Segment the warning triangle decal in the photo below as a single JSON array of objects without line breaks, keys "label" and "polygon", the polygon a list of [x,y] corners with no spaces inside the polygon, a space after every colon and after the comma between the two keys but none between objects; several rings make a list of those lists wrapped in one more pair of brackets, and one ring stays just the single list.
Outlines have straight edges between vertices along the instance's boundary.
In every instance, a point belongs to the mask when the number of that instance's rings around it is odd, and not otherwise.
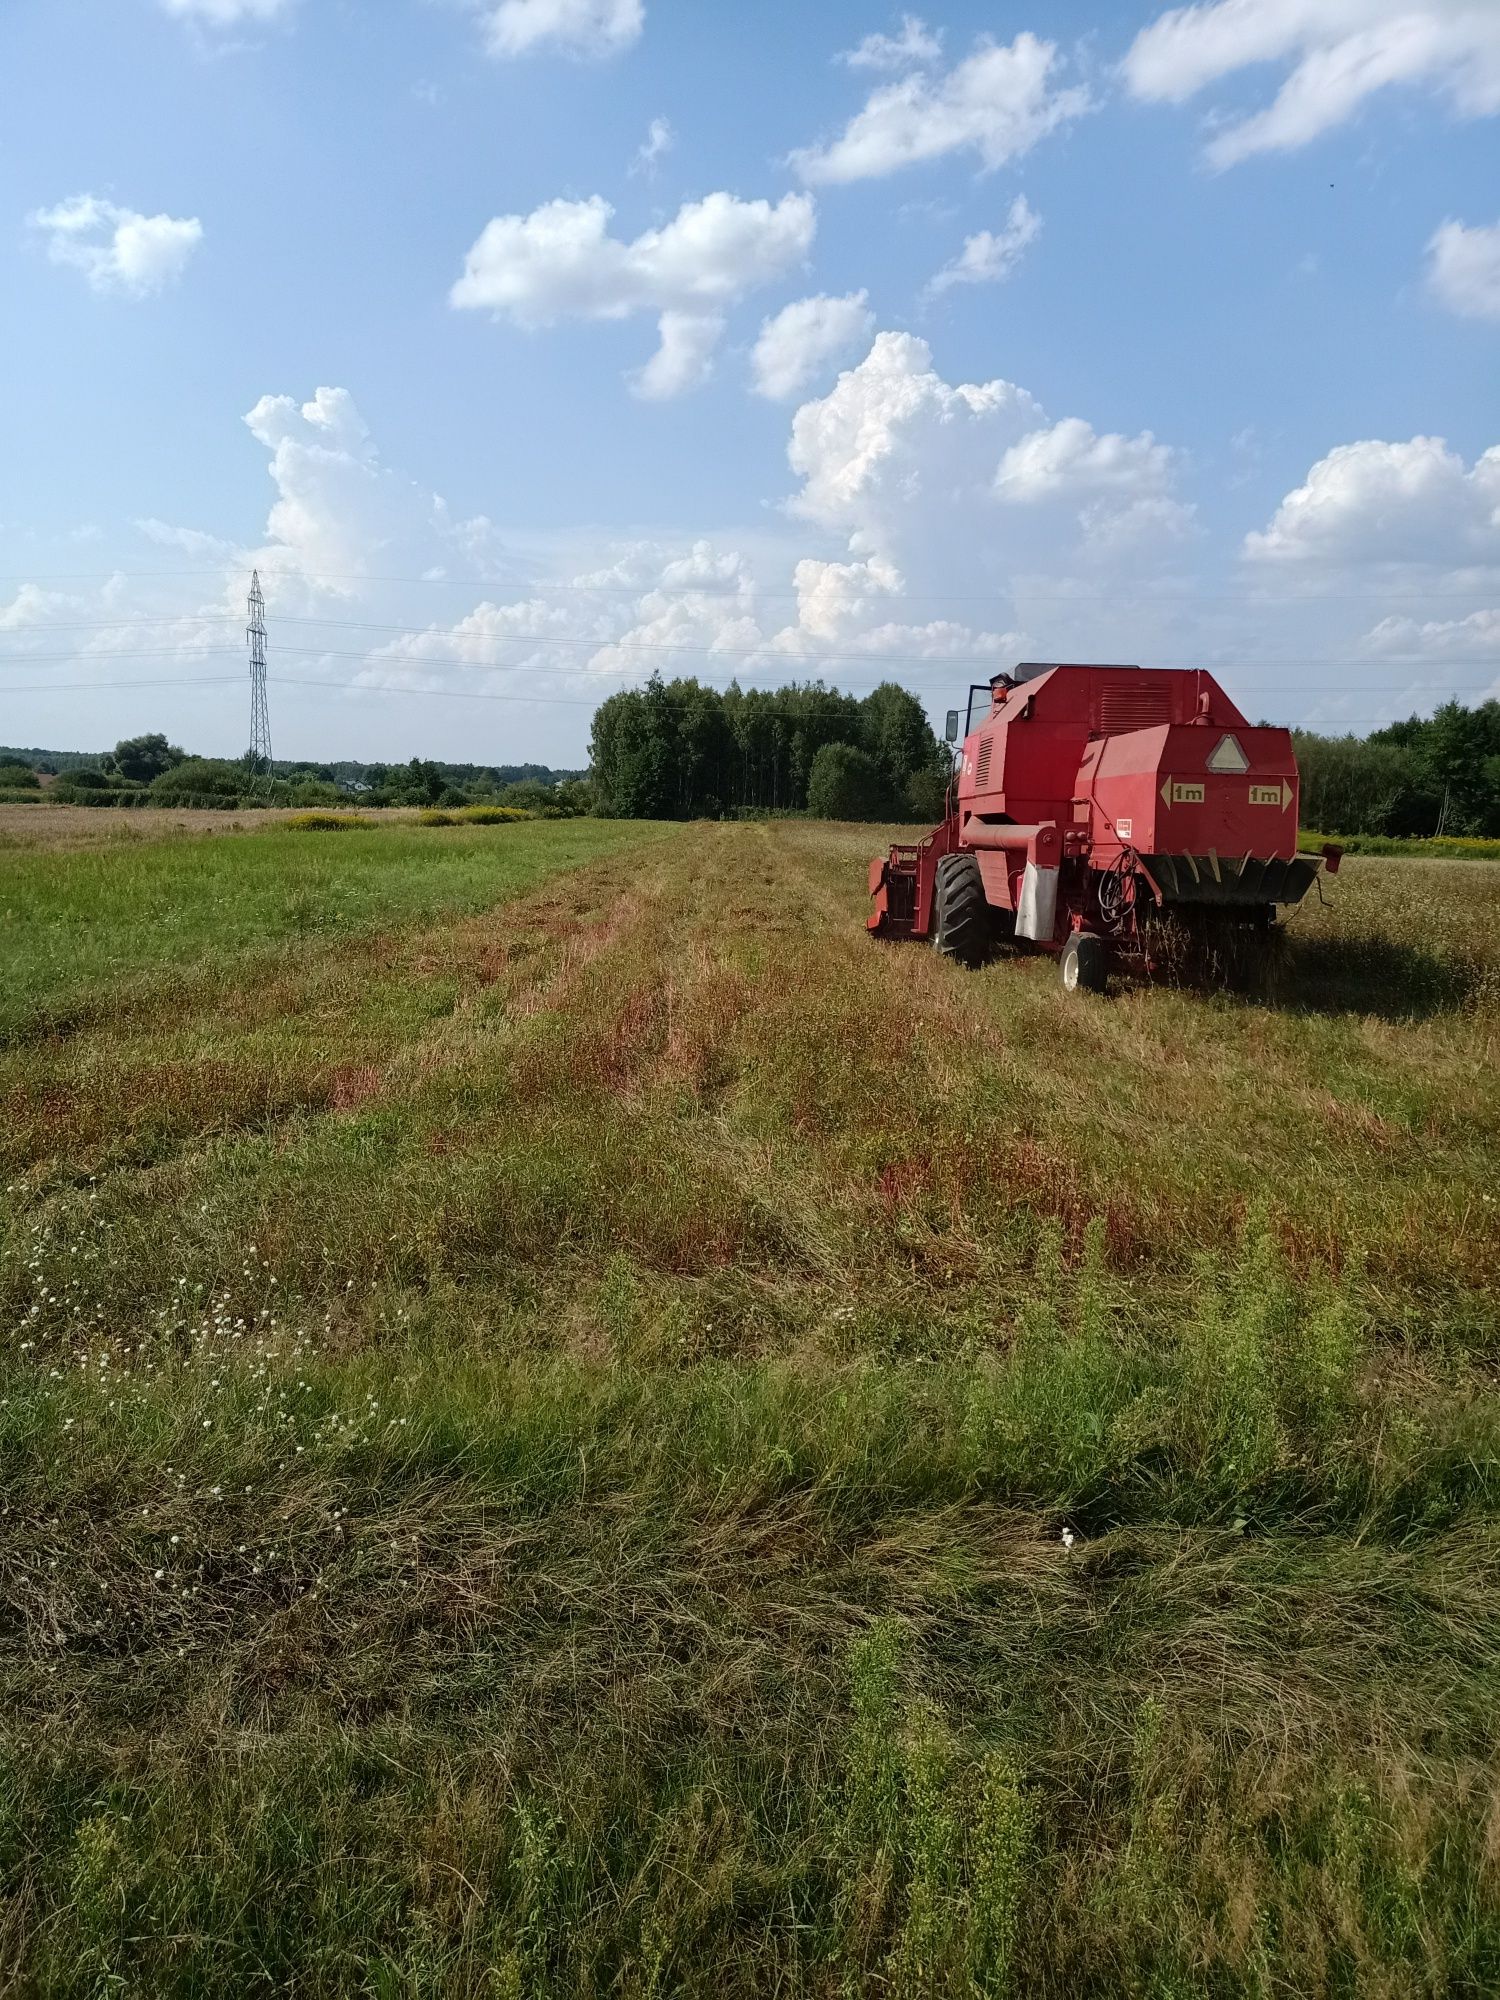
[{"label": "warning triangle decal", "polygon": [[1207,769],[1217,773],[1243,773],[1249,770],[1249,760],[1235,737],[1227,734],[1219,740],[1207,761]]}]

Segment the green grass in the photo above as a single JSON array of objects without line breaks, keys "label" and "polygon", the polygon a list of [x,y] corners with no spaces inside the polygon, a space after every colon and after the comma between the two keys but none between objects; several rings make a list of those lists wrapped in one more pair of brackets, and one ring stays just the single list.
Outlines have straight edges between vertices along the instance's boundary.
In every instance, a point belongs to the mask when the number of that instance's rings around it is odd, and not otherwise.
[{"label": "green grass", "polygon": [[[0,1636],[0,1962],[10,1989],[49,1994],[1488,1994],[1500,1976],[1496,1760],[1500,1688],[1499,1216],[1500,891],[1463,866],[1356,859],[1293,923],[1290,980],[1277,1007],[1176,990],[1070,999],[1040,959],[960,975],[924,949],[876,947],[861,934],[865,834],[804,824],[647,829],[560,822],[490,832],[375,830],[357,843],[272,832],[99,855],[2,857],[28,909],[29,998],[0,1057]],[[311,869],[336,923],[289,924],[266,856]],[[211,943],[215,905],[260,914],[236,952]],[[97,890],[97,863],[132,866],[136,897]]]},{"label": "green grass", "polygon": [[380,841],[334,856],[314,833],[276,828],[269,838],[193,843],[155,841],[67,854],[24,848],[0,849],[0,938],[4,941],[6,976],[0,996],[0,1038],[38,1030],[73,1010],[117,1005],[137,982],[165,972],[177,977],[313,937],[344,935],[409,923],[421,914],[480,910],[552,872],[605,854],[627,835],[605,821],[576,821],[554,831],[524,829],[502,847],[477,837],[435,840],[410,828],[382,828]]}]

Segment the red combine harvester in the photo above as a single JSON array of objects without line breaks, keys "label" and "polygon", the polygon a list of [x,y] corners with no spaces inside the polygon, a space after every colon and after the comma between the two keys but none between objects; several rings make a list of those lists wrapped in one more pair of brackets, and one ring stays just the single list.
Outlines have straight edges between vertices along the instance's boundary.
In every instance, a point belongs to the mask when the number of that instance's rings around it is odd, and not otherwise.
[{"label": "red combine harvester", "polygon": [[[968,723],[943,822],[916,845],[898,845],[870,865],[871,931],[877,937],[929,939],[940,953],[974,968],[1002,947],[1041,949],[1059,955],[1064,987],[1103,991],[1111,971],[1150,976],[1188,964],[1209,968],[1229,985],[1253,984],[1273,958],[1277,906],[1300,903],[1324,863],[1336,873],[1341,851],[1330,845],[1318,859],[1297,853],[1299,780],[1289,731],[1251,726],[1207,671],[1025,663],[970,691]],[[974,723],[975,694],[985,698],[983,718]],[[950,743],[957,737],[957,711],[948,715]]]}]

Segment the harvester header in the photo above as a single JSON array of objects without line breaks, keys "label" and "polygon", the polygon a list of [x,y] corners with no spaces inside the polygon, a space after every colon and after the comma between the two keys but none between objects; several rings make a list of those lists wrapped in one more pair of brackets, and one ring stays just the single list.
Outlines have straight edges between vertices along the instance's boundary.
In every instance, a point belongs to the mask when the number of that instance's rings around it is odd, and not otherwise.
[{"label": "harvester header", "polygon": [[1229,983],[1241,983],[1268,959],[1278,907],[1299,903],[1324,863],[1335,872],[1340,852],[1330,847],[1321,860],[1297,853],[1299,776],[1288,730],[1252,725],[1205,670],[1026,663],[970,691],[969,715],[943,822],[917,844],[896,846],[870,866],[871,932],[879,937],[929,939],[941,953],[974,967],[1004,946],[1056,952],[1066,986],[1102,989],[1111,970],[1150,974],[1184,953],[1208,951]]}]

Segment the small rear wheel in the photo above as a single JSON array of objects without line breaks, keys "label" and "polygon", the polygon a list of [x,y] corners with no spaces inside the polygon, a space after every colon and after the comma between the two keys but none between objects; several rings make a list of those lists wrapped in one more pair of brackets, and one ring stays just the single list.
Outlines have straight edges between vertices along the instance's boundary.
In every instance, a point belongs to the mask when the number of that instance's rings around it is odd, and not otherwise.
[{"label": "small rear wheel", "polygon": [[989,957],[993,940],[991,916],[977,860],[971,851],[942,856],[937,865],[931,938],[935,951],[974,970]]},{"label": "small rear wheel", "polygon": [[1103,939],[1091,933],[1073,932],[1068,939],[1061,954],[1060,973],[1063,988],[1070,992],[1079,990],[1101,994],[1106,991],[1109,968],[1108,949]]}]

